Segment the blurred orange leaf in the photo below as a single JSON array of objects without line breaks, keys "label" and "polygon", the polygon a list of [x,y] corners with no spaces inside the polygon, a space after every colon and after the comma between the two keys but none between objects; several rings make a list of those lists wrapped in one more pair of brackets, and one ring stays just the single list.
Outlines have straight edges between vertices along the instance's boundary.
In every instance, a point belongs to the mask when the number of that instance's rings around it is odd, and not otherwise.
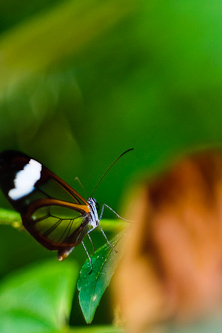
[{"label": "blurred orange leaf", "polygon": [[219,149],[195,153],[178,162],[166,172],[153,181],[145,182],[135,196],[129,206],[129,213],[135,222],[131,227],[125,243],[125,254],[115,277],[115,296],[120,308],[121,317],[132,332],[141,332],[145,327],[173,318],[181,323],[207,317],[218,310],[222,303],[222,153]]}]

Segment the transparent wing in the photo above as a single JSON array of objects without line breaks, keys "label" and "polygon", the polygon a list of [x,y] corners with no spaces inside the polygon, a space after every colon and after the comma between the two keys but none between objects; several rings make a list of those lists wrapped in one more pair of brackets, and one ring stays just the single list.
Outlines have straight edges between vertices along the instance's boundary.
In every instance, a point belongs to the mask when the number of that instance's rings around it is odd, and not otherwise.
[{"label": "transparent wing", "polygon": [[22,217],[24,227],[45,247],[52,250],[58,250],[65,247],[75,246],[79,244],[90,229],[90,225],[88,223],[90,215],[85,212],[82,205],[78,205],[53,199],[42,199],[33,202],[29,207],[29,208]]}]

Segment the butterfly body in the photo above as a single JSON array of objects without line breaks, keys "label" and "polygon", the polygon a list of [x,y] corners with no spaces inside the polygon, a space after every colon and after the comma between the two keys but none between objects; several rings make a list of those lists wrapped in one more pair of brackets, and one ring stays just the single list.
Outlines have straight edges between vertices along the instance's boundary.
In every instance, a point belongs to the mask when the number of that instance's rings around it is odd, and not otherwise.
[{"label": "butterfly body", "polygon": [[5,151],[0,154],[0,186],[5,196],[11,204],[21,215],[23,226],[34,238],[46,248],[50,250],[57,250],[59,260],[65,259],[73,249],[76,246],[80,243],[87,234],[98,226],[99,220],[95,199],[91,197],[87,201],[81,197],[78,193],[62,180],[39,162],[25,154],[15,151]]}]

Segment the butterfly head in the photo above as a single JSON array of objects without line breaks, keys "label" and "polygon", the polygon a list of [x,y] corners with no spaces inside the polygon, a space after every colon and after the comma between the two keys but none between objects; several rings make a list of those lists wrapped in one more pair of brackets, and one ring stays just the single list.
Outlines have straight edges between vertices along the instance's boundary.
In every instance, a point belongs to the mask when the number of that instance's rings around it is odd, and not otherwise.
[{"label": "butterfly head", "polygon": [[87,201],[90,207],[91,220],[90,223],[93,228],[95,228],[98,224],[99,220],[98,213],[99,205],[96,200],[95,198],[91,197],[87,200]]}]

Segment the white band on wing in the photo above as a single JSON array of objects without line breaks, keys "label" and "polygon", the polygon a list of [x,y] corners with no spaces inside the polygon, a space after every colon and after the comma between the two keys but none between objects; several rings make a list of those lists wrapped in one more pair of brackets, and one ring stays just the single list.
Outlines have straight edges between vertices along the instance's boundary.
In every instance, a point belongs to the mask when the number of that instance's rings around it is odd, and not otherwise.
[{"label": "white band on wing", "polygon": [[36,160],[30,159],[29,163],[24,166],[23,170],[18,171],[14,180],[14,187],[16,188],[11,189],[8,193],[9,197],[13,200],[17,200],[27,195],[33,191],[34,190],[34,186],[41,176],[42,165],[38,162]]}]

